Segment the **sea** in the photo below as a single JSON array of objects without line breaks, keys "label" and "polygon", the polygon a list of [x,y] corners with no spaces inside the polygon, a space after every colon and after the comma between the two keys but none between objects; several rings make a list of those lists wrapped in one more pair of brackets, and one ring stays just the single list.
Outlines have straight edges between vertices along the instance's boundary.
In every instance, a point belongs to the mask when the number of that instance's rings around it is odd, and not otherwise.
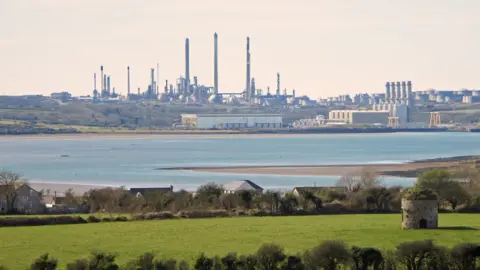
[{"label": "sea", "polygon": [[[159,168],[182,167],[261,165],[324,165],[401,163],[424,159],[469,155],[480,155],[480,133],[433,133],[359,134],[338,135],[340,134],[303,135],[208,137],[179,136],[175,139],[158,137],[113,137],[107,138],[103,136],[55,137],[4,137],[0,137],[0,169],[18,172],[31,182],[55,183],[85,185],[107,185],[133,187],[159,187],[173,185],[174,189],[195,190],[198,186],[210,182],[222,184],[234,180],[246,179],[254,181],[265,189],[287,190],[297,186],[333,186],[341,175],[321,176],[295,176],[194,172],[185,170],[158,170]],[[416,180],[409,178],[386,177],[383,180],[386,185],[412,186]]]}]

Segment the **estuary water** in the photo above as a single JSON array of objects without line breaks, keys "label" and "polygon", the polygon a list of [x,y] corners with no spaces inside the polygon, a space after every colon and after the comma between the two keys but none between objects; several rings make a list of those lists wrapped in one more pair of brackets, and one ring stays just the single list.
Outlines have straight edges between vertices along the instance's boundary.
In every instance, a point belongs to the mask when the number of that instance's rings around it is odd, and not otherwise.
[{"label": "estuary water", "polygon": [[[265,188],[276,189],[289,189],[295,186],[325,186],[334,184],[340,176],[294,176],[227,174],[180,171],[163,171],[154,169],[166,167],[212,166],[261,165],[307,165],[397,163],[423,159],[467,155],[480,155],[480,133],[444,133],[361,134],[337,135],[265,136],[247,136],[215,138],[179,137],[175,139],[158,137],[126,138],[85,137],[49,138],[34,137],[28,138],[0,137],[0,169],[18,172],[32,182],[40,182],[74,184],[113,185],[117,186],[124,185],[128,187],[163,186],[173,185],[175,189],[184,189],[191,190],[207,182],[225,183],[236,179],[250,179]],[[412,185],[413,179],[385,178],[386,185]]]}]

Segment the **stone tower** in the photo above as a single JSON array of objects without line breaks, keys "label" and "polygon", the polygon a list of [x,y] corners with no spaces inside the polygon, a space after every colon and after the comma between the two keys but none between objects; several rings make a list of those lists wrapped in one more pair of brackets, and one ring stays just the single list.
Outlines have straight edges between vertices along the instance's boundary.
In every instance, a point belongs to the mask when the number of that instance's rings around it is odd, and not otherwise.
[{"label": "stone tower", "polygon": [[433,229],[438,228],[438,199],[437,195],[430,190],[426,190],[418,191],[408,190],[404,195],[402,199],[401,205],[402,209],[402,229]]}]

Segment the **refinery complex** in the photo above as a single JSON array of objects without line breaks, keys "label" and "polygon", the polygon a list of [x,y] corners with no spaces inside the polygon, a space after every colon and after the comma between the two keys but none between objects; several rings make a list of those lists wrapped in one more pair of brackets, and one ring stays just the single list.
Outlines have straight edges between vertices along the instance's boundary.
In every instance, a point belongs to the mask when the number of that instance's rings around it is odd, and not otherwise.
[{"label": "refinery complex", "polygon": [[184,74],[172,83],[166,79],[164,83],[160,83],[159,77],[159,63],[156,69],[151,67],[150,76],[150,84],[143,89],[139,88],[135,90],[131,89],[130,72],[133,72],[129,66],[126,67],[127,85],[127,93],[123,96],[119,95],[112,86],[111,78],[105,71],[104,66],[100,66],[100,89],[97,88],[97,73],[94,73],[94,86],[92,98],[93,102],[111,102],[153,100],[164,103],[191,104],[218,104],[241,105],[276,105],[300,103],[305,104],[306,97],[296,98],[294,88],[289,95],[286,88],[281,90],[281,78],[280,73],[276,73],[276,89],[274,93],[270,93],[270,86],[266,90],[256,87],[255,79],[251,72],[250,37],[246,38],[246,80],[244,90],[236,92],[223,92],[219,90],[218,45],[218,34],[214,33],[214,60],[213,71],[214,85],[204,85],[199,82],[197,76],[193,76],[193,81],[190,72],[190,41],[187,37],[185,41],[185,69]]},{"label": "refinery complex", "polygon": [[[472,89],[452,90],[413,90],[412,81],[390,81],[379,85],[383,90],[378,92],[373,89],[373,94],[358,94],[312,99],[307,96],[297,96],[295,89],[282,88],[280,72],[272,71],[275,88],[271,91],[268,85],[265,90],[256,85],[254,76],[251,72],[251,40],[247,36],[245,51],[245,85],[236,91],[224,91],[220,86],[218,33],[213,34],[213,85],[206,85],[199,82],[198,77],[190,74],[190,38],[185,39],[184,65],[185,69],[180,77],[173,80],[160,80],[159,64],[149,70],[150,81],[147,86],[131,89],[131,72],[137,72],[129,66],[125,67],[126,85],[126,93],[117,93],[106,67],[100,66],[98,71],[93,73],[93,89],[90,96],[74,97],[68,92],[52,93],[51,98],[65,103],[76,102],[99,104],[137,104],[141,106],[176,106],[180,109],[184,106],[210,107],[219,105],[234,108],[248,108],[237,113],[223,111],[218,113],[204,112],[196,113],[190,109],[186,114],[182,109],[177,120],[170,124],[173,128],[194,129],[264,129],[338,127],[370,127],[396,129],[435,128],[443,125],[440,114],[436,110],[439,106],[450,107],[454,104],[462,104],[466,106],[480,105],[480,91]],[[321,108],[313,115],[285,121],[284,114],[307,108]],[[423,120],[413,116],[420,112],[428,115]],[[138,116],[134,121],[139,122]]]}]

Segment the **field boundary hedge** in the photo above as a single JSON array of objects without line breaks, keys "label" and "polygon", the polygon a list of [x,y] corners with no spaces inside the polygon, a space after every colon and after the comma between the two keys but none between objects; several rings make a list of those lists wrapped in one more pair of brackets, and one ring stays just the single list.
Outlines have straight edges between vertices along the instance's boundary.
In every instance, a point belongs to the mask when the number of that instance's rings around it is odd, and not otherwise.
[{"label": "field boundary hedge", "polygon": [[331,209],[329,210],[316,212],[308,211],[297,211],[291,214],[273,213],[263,211],[249,210],[246,211],[242,210],[233,211],[219,210],[197,211],[199,210],[185,211],[180,211],[176,213],[168,212],[151,212],[134,214],[130,218],[126,216],[108,216],[100,217],[93,215],[86,217],[70,215],[32,217],[21,215],[18,216],[0,217],[0,227],[42,226],[51,225],[86,224],[90,223],[111,222],[127,222],[134,221],[157,220],[184,219],[226,218],[231,217],[265,217],[269,216],[273,217],[286,216],[302,216],[325,215],[356,214],[399,214],[399,212],[393,211],[356,211],[352,210],[340,211]]}]

